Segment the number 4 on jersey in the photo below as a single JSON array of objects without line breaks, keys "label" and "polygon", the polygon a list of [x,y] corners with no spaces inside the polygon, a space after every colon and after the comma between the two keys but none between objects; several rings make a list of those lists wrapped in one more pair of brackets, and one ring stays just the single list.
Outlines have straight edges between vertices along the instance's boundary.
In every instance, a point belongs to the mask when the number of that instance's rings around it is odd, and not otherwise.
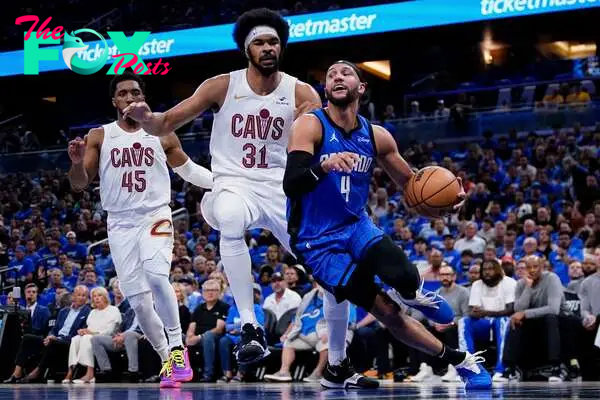
[{"label": "number 4 on jersey", "polygon": [[341,177],[341,183],[340,188],[341,194],[345,195],[345,199],[347,203],[349,201],[350,189],[350,175],[346,175]]},{"label": "number 4 on jersey", "polygon": [[123,173],[122,182],[122,187],[126,188],[131,193],[134,188],[136,192],[144,192],[146,188],[145,170],[138,170],[136,171],[129,171]]}]

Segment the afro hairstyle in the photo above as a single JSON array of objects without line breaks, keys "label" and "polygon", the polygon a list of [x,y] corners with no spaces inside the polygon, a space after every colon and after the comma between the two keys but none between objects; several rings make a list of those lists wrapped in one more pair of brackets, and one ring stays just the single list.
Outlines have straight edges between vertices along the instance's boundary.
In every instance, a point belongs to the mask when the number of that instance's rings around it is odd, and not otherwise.
[{"label": "afro hairstyle", "polygon": [[234,40],[238,48],[241,52],[245,53],[244,43],[247,36],[254,27],[264,25],[274,28],[277,33],[281,42],[282,48],[286,47],[289,37],[289,25],[281,16],[278,12],[265,8],[257,8],[245,12],[238,18],[234,26],[233,35]]},{"label": "afro hairstyle", "polygon": [[110,97],[113,98],[115,97],[117,85],[122,82],[127,81],[134,81],[138,82],[140,88],[143,94],[146,95],[146,88],[144,80],[140,76],[129,71],[125,71],[123,74],[117,75],[111,80],[110,85]]}]

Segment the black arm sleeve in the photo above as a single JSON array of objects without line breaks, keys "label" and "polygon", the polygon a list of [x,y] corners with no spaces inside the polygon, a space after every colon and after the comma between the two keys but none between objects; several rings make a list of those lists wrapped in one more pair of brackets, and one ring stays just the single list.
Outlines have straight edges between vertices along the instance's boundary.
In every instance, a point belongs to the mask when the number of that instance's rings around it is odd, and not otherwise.
[{"label": "black arm sleeve", "polygon": [[296,198],[312,191],[316,188],[321,178],[326,175],[320,164],[310,165],[313,156],[310,152],[296,150],[288,154],[286,169],[284,177],[283,186],[285,194],[290,198]]}]

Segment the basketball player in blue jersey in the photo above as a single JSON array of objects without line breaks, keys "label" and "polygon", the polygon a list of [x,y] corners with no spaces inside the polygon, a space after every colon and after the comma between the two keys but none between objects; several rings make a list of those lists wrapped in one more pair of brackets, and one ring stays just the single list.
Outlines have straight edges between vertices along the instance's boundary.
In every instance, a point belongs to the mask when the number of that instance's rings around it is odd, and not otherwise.
[{"label": "basketball player in blue jersey", "polygon": [[[399,340],[425,353],[436,356],[453,365],[469,389],[486,389],[491,387],[491,375],[479,364],[485,360],[477,354],[472,354],[447,347],[434,336],[419,322],[402,311],[402,304],[417,309],[434,322],[449,324],[453,319],[452,310],[443,298],[422,288],[417,268],[409,262],[403,251],[369,219],[365,211],[374,164],[377,160],[397,185],[404,187],[414,173],[399,153],[396,143],[390,133],[380,126],[372,125],[357,113],[359,100],[366,88],[358,68],[350,62],[338,61],[329,68],[326,75],[326,95],[330,106],[302,116],[294,122],[288,148],[288,158],[284,180],[284,190],[288,198],[288,227],[294,252],[311,271],[321,286],[334,295],[338,301],[347,300],[370,311]],[[347,368],[348,360],[344,358],[327,364],[321,384],[326,387],[345,387],[347,383],[338,378],[338,372]],[[376,276],[392,288],[386,293],[375,281]],[[460,194],[453,209],[447,211],[454,211],[462,205],[464,193]]]}]

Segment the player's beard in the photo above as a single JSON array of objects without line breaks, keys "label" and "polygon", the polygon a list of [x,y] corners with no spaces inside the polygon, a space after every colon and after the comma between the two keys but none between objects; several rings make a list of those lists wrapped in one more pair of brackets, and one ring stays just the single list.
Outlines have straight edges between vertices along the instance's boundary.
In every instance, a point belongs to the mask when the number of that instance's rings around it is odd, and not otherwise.
[{"label": "player's beard", "polygon": [[260,58],[258,62],[254,60],[254,57],[249,57],[250,62],[259,72],[259,73],[265,77],[268,77],[275,73],[279,70],[280,58],[274,56],[273,61],[273,65],[269,67],[262,66],[260,63]]},{"label": "player's beard", "polygon": [[348,88],[345,96],[341,98],[334,98],[332,91],[326,90],[326,96],[328,101],[332,104],[338,107],[344,108],[356,101],[360,96],[358,87],[352,89]]},{"label": "player's beard", "polygon": [[496,274],[490,278],[488,278],[482,275],[481,280],[489,287],[494,287],[501,281],[502,277],[502,275],[500,274]]}]

